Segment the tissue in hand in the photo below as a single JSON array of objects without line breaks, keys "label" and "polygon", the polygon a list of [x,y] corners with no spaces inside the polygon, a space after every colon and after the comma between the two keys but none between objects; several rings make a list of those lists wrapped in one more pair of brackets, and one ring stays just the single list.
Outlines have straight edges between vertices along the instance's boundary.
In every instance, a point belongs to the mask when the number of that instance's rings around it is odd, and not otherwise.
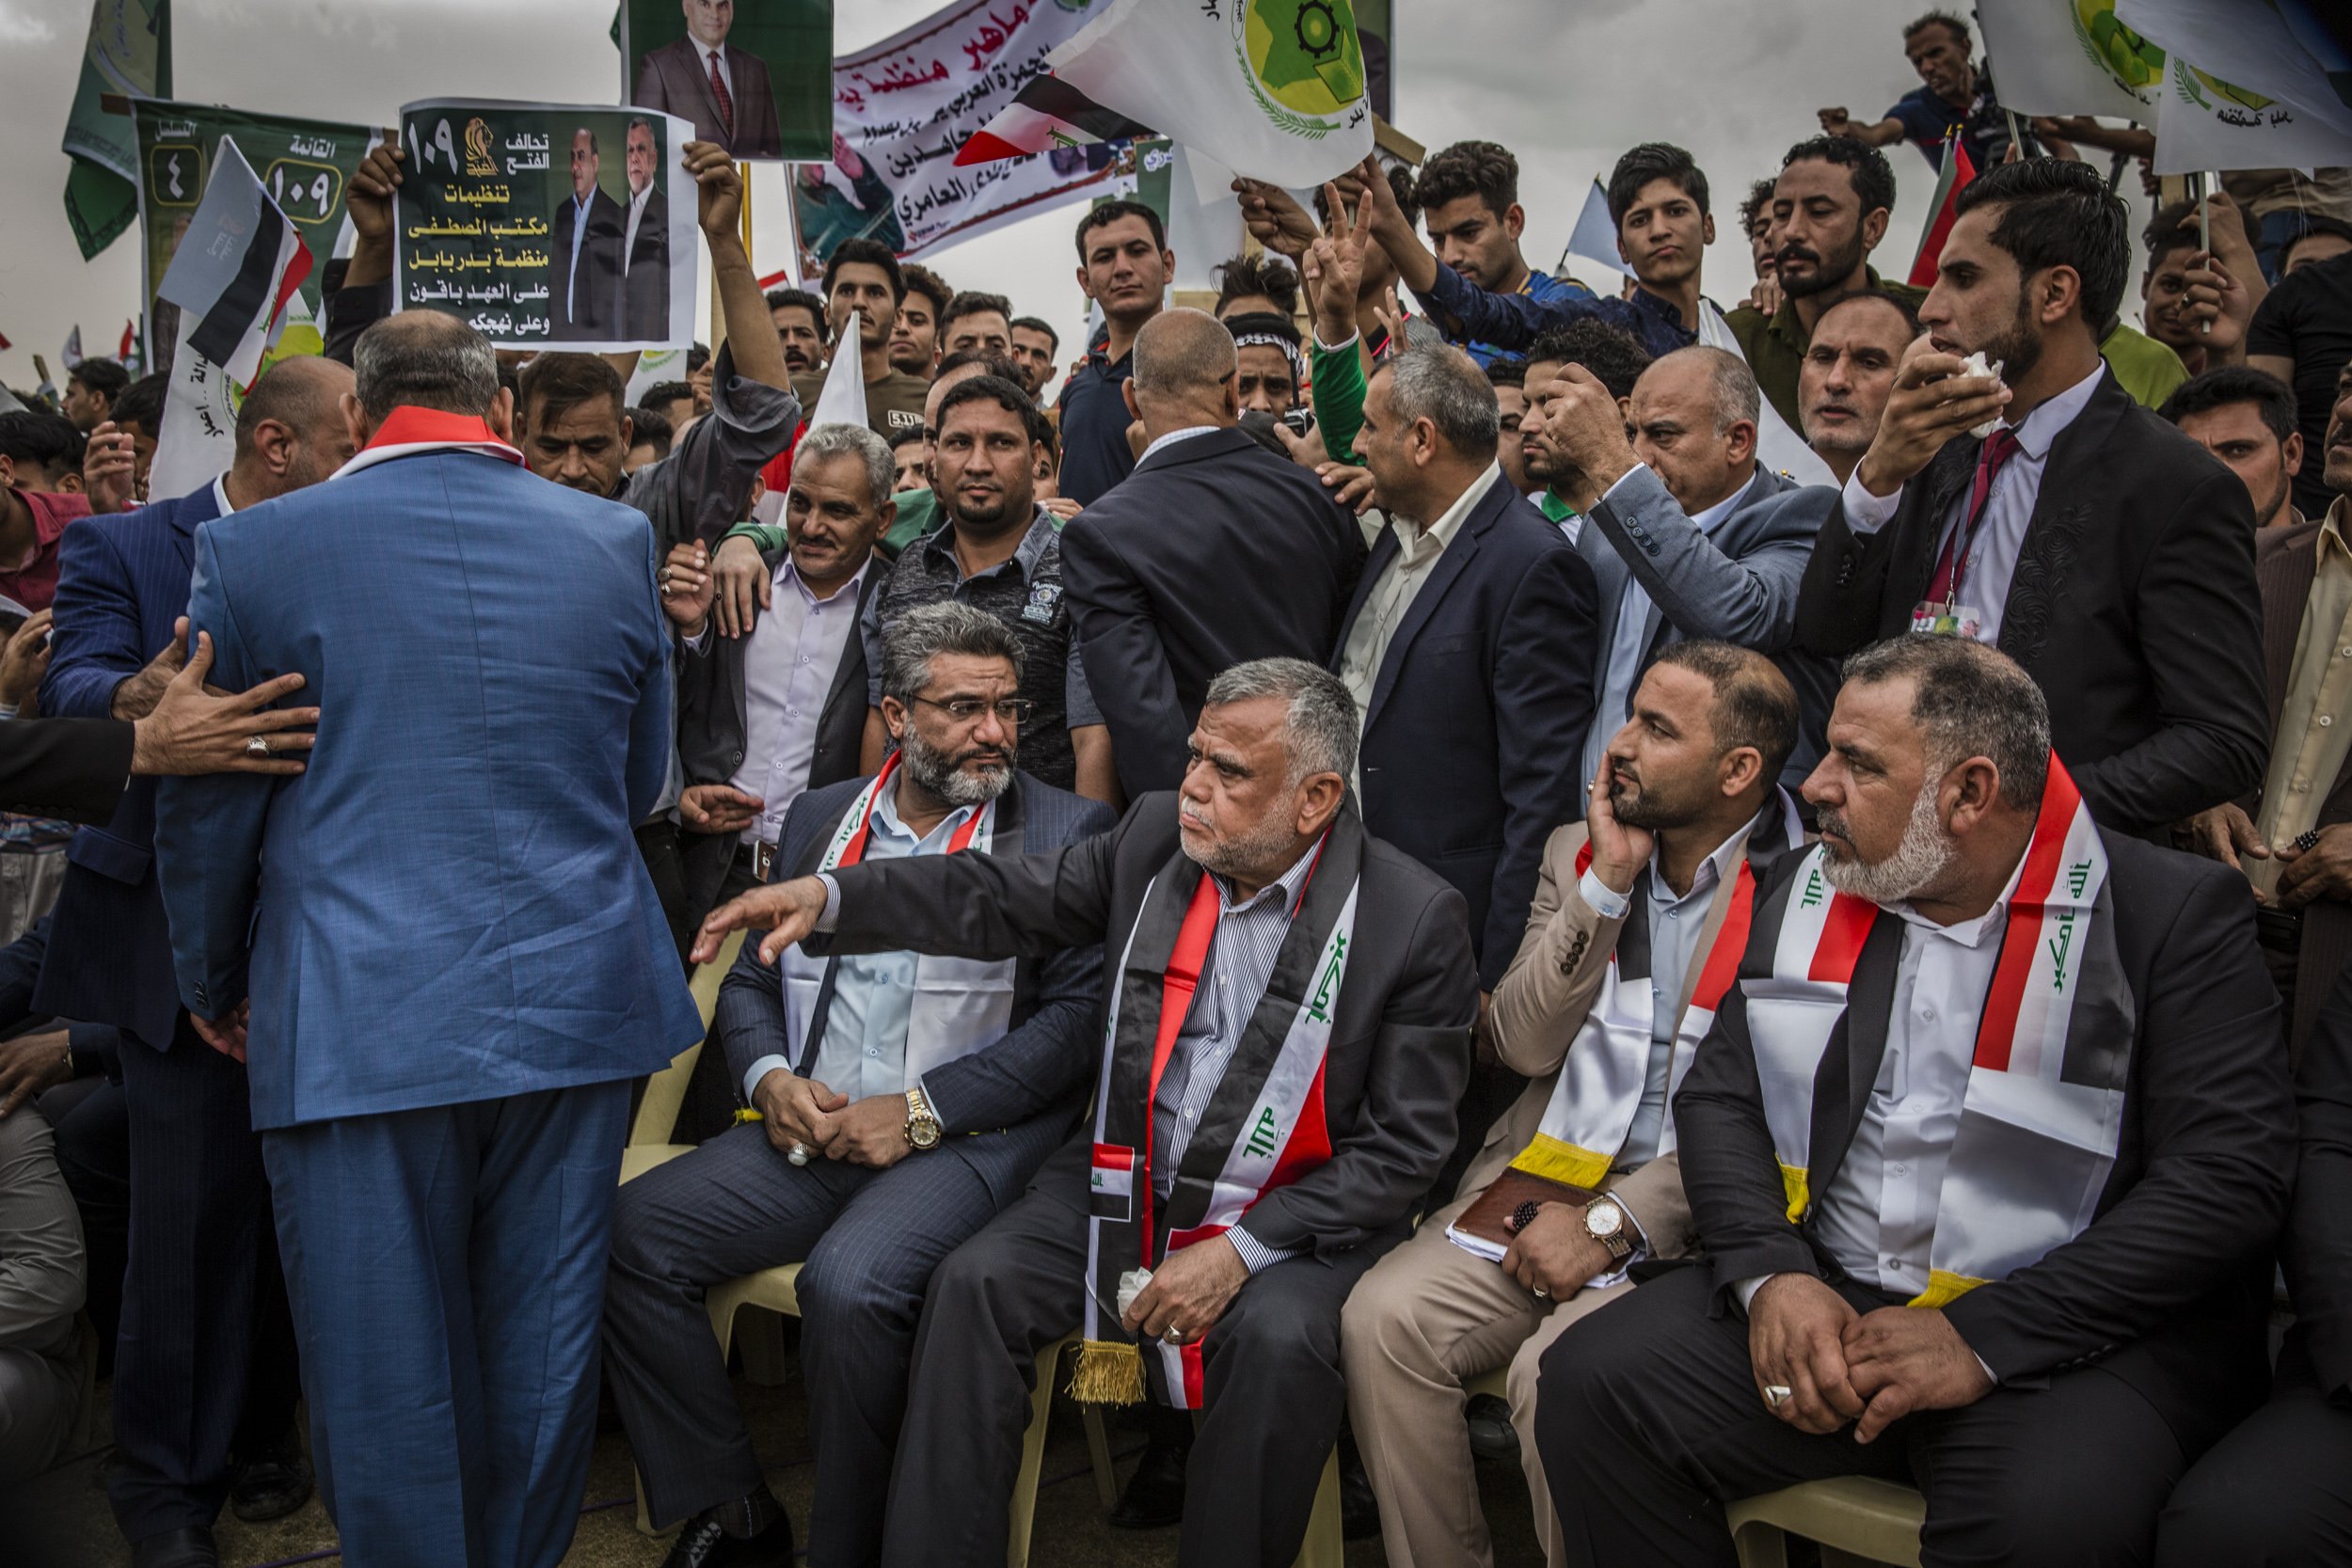
[{"label": "tissue in hand", "polygon": [[[2003,362],[1988,362],[1983,352],[1979,350],[1970,355],[1959,374],[1968,376],[1990,376],[1999,380],[2003,368]],[[2001,416],[1997,416],[1971,429],[1971,434],[1980,440],[1988,436],[2002,423]]]}]

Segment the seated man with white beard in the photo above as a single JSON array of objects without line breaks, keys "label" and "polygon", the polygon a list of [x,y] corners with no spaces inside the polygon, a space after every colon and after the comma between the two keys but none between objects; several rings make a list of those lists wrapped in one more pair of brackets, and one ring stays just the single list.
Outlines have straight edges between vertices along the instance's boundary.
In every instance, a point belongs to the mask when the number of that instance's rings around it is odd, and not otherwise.
[{"label": "seated man with white beard", "polygon": [[[747,1101],[764,1116],[628,1182],[619,1195],[606,1307],[606,1369],[657,1522],[689,1521],[665,1562],[672,1568],[792,1562],[793,1529],[763,1478],[704,1312],[710,1286],[795,1260],[816,1483],[808,1559],[813,1564],[863,1564],[880,1551],[886,1494],[917,1319],[932,1267],[1021,1192],[1045,1156],[1069,1136],[1091,1080],[1101,969],[1098,944],[1044,944],[1022,959],[977,963],[893,951],[826,960],[792,951],[771,968],[749,945],[721,989],[714,1032]],[[962,603],[946,602],[908,610],[882,641],[882,711],[898,748],[878,775],[803,793],[785,817],[771,877],[778,881],[867,862],[964,853],[996,857],[1059,848],[1110,829],[1112,813],[1015,770],[1025,646],[1002,620]]]},{"label": "seated man with white beard", "polygon": [[2254,942],[2251,902],[2224,869],[2097,827],[2049,745],[2047,708],[2034,681],[2002,653],[1966,639],[1913,635],[1850,658],[1828,730],[1831,751],[1805,784],[1823,839],[1759,887],[1746,956],[1674,1101],[1683,1184],[1710,1263],[1656,1278],[1563,1334],[1542,1364],[1534,1431],[1571,1564],[1734,1564],[1722,1504],[1812,1479],[1860,1474],[1910,1482],[1925,1494],[1924,1565],[2145,1562],[2164,1499],[2189,1464],[2265,1396],[2271,1246],[2285,1208],[2295,1126],[2278,1001]]}]

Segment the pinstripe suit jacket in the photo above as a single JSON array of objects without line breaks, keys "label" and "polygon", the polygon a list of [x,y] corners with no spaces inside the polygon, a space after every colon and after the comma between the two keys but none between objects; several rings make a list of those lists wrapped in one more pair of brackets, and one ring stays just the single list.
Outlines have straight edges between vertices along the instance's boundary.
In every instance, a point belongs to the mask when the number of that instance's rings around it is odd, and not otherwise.
[{"label": "pinstripe suit jacket", "polygon": [[[107,718],[117,688],[171,643],[175,620],[187,610],[196,530],[221,515],[212,483],[190,494],[119,515],[87,516],[68,529],[61,539],[52,657],[39,697],[41,712],[63,717]],[[67,848],[69,866],[33,1005],[45,1014],[120,1026],[157,1050],[169,1049],[179,1005],[164,909],[152,864],[155,780],[135,779],[105,826],[82,828]]]},{"label": "pinstripe suit jacket", "polygon": [[[1101,945],[1092,943],[1018,961],[1011,1028],[997,1042],[927,1073],[946,1134],[1003,1132],[1002,1137],[961,1138],[957,1147],[984,1178],[1000,1205],[1017,1194],[1045,1156],[1069,1135],[1098,1066],[1103,991]],[[757,960],[755,942],[748,942],[722,986],[713,1023],[736,1085],[762,1056],[789,1056],[780,974]],[[1056,849],[1107,832],[1117,823],[1109,808],[1018,773],[998,807],[991,854],[1000,856]],[[771,876],[773,882],[815,873],[830,836],[868,780],[860,778],[803,792],[787,810]],[[830,961],[809,1032],[809,1060],[793,1064],[804,1071],[820,1043],[838,958]]]}]

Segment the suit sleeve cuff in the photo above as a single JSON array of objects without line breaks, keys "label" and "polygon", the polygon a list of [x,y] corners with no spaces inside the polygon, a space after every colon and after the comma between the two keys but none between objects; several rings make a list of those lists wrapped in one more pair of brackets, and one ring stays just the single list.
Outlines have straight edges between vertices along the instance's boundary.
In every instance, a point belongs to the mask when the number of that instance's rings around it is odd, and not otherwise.
[{"label": "suit sleeve cuff", "polygon": [[1867,491],[1861,483],[1858,466],[1853,474],[1849,477],[1841,492],[1841,507],[1850,531],[1857,534],[1874,534],[1894,515],[1899,505],[1904,489],[1900,486],[1889,496],[1878,497]]},{"label": "suit sleeve cuff", "polygon": [[928,1075],[918,1075],[914,1087],[920,1091],[932,1115],[944,1132],[954,1125],[946,1104],[935,1089]]},{"label": "suit sleeve cuff", "polygon": [[1273,1264],[1302,1255],[1305,1248],[1272,1249],[1266,1246],[1239,1226],[1227,1229],[1223,1234],[1233,1246],[1249,1274],[1253,1275]]},{"label": "suit sleeve cuff", "polygon": [[755,1105],[755,1093],[757,1085],[770,1071],[781,1069],[789,1072],[791,1065],[783,1054],[771,1053],[757,1058],[746,1071],[742,1085],[745,1103]]},{"label": "suit sleeve cuff", "polygon": [[1613,498],[1620,489],[1638,475],[1646,471],[1645,466],[1637,462],[1633,467],[1629,468],[1610,484],[1600,499],[1605,501]]},{"label": "suit sleeve cuff", "polygon": [[836,929],[839,916],[840,894],[837,880],[831,873],[819,872],[817,876],[826,888],[826,905],[816,925],[816,930],[820,933],[830,934]]},{"label": "suit sleeve cuff", "polygon": [[1604,919],[1614,920],[1625,918],[1629,911],[1630,901],[1629,895],[1617,893],[1600,880],[1595,872],[1588,868],[1580,877],[1578,888],[1581,898]]}]

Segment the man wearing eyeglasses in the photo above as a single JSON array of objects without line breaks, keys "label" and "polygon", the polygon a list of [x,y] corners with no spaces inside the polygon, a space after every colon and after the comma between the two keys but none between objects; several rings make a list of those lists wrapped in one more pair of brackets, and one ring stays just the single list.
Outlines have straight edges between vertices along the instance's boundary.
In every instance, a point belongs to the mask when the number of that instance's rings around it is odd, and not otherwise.
[{"label": "man wearing eyeglasses", "polygon": [[863,612],[866,654],[872,687],[862,764],[866,772],[879,772],[890,746],[878,674],[882,642],[898,619],[917,606],[951,599],[985,610],[1009,626],[1025,649],[1027,676],[1022,695],[1036,705],[1023,732],[1025,770],[1045,783],[1096,800],[1116,803],[1118,795],[1109,734],[1079,662],[1072,609],[1065,592],[1057,520],[1037,500],[1034,478],[1050,427],[1027,394],[1011,381],[984,373],[946,392],[934,411],[934,481],[946,525],[907,546]]},{"label": "man wearing eyeglasses", "polygon": [[[605,1318],[606,1370],[658,1524],[686,1521],[666,1568],[790,1562],[792,1525],[766,1485],[705,1315],[709,1287],[796,1260],[816,1487],[808,1556],[813,1564],[866,1564],[880,1554],[886,1497],[919,1314],[932,1267],[1025,1189],[1047,1153],[1069,1137],[1089,1086],[1101,969],[1099,944],[997,963],[893,952],[825,959],[790,949],[774,967],[758,963],[753,942],[722,986],[712,1034],[760,1124],[739,1126],[625,1184],[619,1196]],[[1015,770],[1020,736],[1035,705],[1019,694],[1027,650],[1005,622],[972,605],[946,602],[908,609],[884,637],[877,664],[882,713],[897,750],[878,776],[801,793],[784,816],[771,881],[872,862],[943,854],[1006,856],[1059,848],[1112,828],[1112,813]]]}]

